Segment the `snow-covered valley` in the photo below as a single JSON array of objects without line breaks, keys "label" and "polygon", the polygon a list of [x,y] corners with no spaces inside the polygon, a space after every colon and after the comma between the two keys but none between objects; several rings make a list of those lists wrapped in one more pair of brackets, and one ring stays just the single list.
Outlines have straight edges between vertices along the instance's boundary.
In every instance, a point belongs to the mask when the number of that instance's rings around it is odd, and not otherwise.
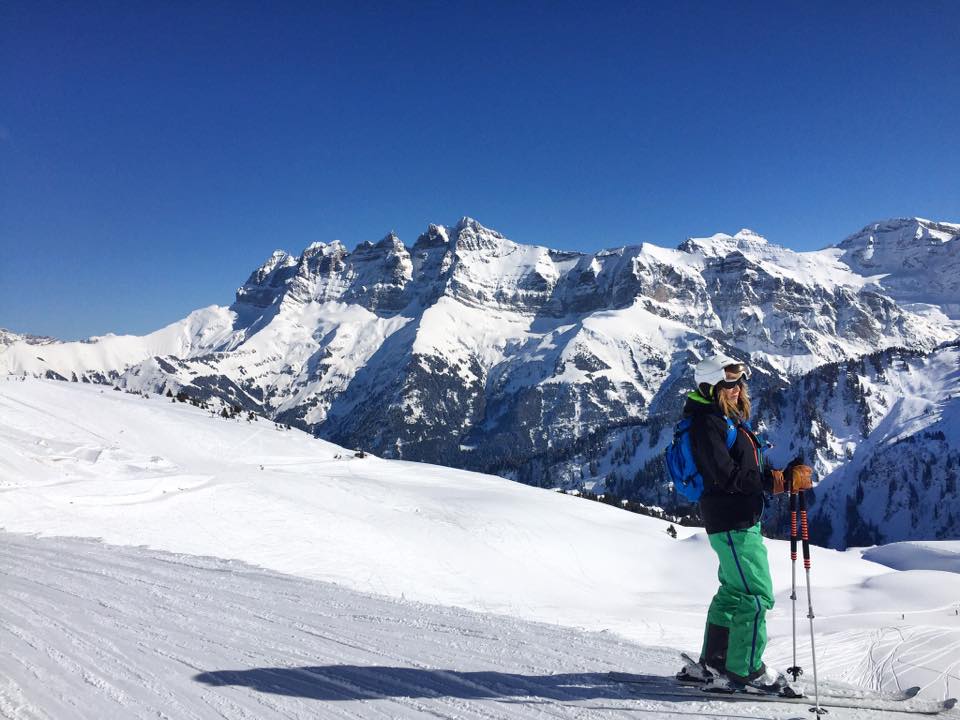
[{"label": "snow-covered valley", "polygon": [[[676,669],[679,650],[697,652],[703,614],[714,589],[715,561],[702,533],[681,527],[677,540],[666,534],[666,523],[608,506],[483,475],[414,463],[360,457],[295,430],[279,430],[270,421],[227,420],[186,404],[77,383],[0,380],[0,527],[4,528],[0,588],[0,716],[11,718],[543,717],[674,717],[679,714],[789,718],[800,714],[796,706],[750,705],[644,697],[604,679],[614,669],[666,676]],[[865,560],[861,552],[814,549],[813,586],[820,678],[885,690],[921,684],[923,697],[940,698],[960,692],[960,574],[948,571],[960,553],[960,542],[939,542],[869,551],[883,565]],[[778,605],[771,614],[767,662],[780,667],[790,664],[790,567],[787,543],[768,541]],[[804,607],[798,607],[801,663],[810,654]],[[880,717],[876,712],[837,710],[837,717]]]}]

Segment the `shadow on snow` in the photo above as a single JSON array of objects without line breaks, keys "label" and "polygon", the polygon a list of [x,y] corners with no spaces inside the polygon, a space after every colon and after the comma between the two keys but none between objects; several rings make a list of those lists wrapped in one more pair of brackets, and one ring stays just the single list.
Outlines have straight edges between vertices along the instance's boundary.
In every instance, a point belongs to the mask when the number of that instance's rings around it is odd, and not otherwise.
[{"label": "shadow on snow", "polygon": [[[638,687],[629,689],[609,679],[606,673],[589,673],[542,675],[526,675],[488,671],[466,672],[447,670],[376,666],[329,665],[325,666],[212,671],[195,675],[194,680],[212,686],[243,686],[262,692],[319,700],[340,701],[409,697],[424,698],[447,697],[474,699],[538,698],[568,701],[572,700],[642,698],[643,690]],[[649,675],[650,682],[659,683],[658,693],[663,693],[667,678]]]}]

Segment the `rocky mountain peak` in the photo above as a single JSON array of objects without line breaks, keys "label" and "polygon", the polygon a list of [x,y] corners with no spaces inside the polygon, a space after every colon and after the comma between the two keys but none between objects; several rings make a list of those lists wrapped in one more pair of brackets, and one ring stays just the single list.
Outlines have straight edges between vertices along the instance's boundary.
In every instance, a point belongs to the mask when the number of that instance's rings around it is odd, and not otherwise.
[{"label": "rocky mountain peak", "polygon": [[486,227],[473,218],[464,215],[457,223],[454,228],[457,232],[461,232],[467,230],[480,234],[486,234],[502,239],[504,236],[495,230]]},{"label": "rocky mountain peak", "polygon": [[740,244],[757,245],[767,245],[768,243],[767,239],[758,233],[748,228],[743,228],[732,237]]},{"label": "rocky mountain peak", "polygon": [[943,245],[960,236],[960,224],[937,222],[914,217],[915,218],[895,218],[872,223],[842,241],[836,246],[842,249],[860,253],[867,248],[881,246],[887,251],[896,250],[902,251],[910,247]]},{"label": "rocky mountain peak", "polygon": [[502,253],[505,248],[509,249],[517,245],[506,239],[501,233],[485,227],[475,220],[465,217],[460,220],[454,229],[455,244],[457,251]]},{"label": "rocky mountain peak", "polygon": [[369,261],[373,259],[385,257],[389,255],[402,255],[409,256],[407,249],[401,240],[395,233],[391,232],[376,243],[369,241],[364,241],[359,244],[350,255],[352,261],[356,262],[363,261]]},{"label": "rocky mountain peak", "polygon": [[334,240],[330,244],[316,243],[302,253],[299,263],[296,278],[291,282],[290,289],[294,300],[307,301],[311,299],[331,299],[342,290],[343,284],[340,278],[347,266],[347,259],[350,254],[340,240]]},{"label": "rocky mountain peak", "polygon": [[449,235],[446,228],[440,225],[430,224],[425,232],[420,235],[414,245],[414,250],[423,250],[440,247],[445,247],[450,243]]},{"label": "rocky mountain peak", "polygon": [[747,255],[759,252],[765,252],[771,247],[765,238],[752,230],[745,228],[732,235],[724,233],[718,233],[705,238],[689,238],[678,246],[679,250],[689,253],[700,253],[706,258],[723,257],[739,251]]},{"label": "rocky mountain peak", "polygon": [[263,264],[252,273],[247,283],[261,284],[275,272],[279,268],[288,267],[295,264],[296,260],[283,250],[277,249],[271,255]]},{"label": "rocky mountain peak", "polygon": [[379,241],[376,245],[383,248],[390,249],[397,249],[404,246],[399,237],[395,232],[392,231]]},{"label": "rocky mountain peak", "polygon": [[346,248],[340,240],[334,240],[330,243],[314,242],[301,253],[300,262],[309,261],[319,256],[329,258],[338,257],[342,258],[349,254]]},{"label": "rocky mountain peak", "polygon": [[275,250],[269,258],[258,268],[252,273],[244,285],[236,291],[236,302],[242,304],[263,308],[270,305],[282,294],[286,284],[293,275],[299,261],[282,250]]},{"label": "rocky mountain peak", "polygon": [[879,276],[877,282],[897,300],[902,302],[938,304],[950,318],[960,320],[960,304],[956,301],[960,292],[960,240],[960,224],[935,222],[919,218],[895,218],[869,224],[837,245],[843,252],[840,259],[856,272],[868,276]]}]

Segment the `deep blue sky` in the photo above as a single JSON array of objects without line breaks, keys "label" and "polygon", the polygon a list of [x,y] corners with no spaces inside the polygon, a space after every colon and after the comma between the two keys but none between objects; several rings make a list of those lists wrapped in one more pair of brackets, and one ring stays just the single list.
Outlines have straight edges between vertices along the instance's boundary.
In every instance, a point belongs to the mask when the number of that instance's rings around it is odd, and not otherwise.
[{"label": "deep blue sky", "polygon": [[229,304],[250,272],[277,247],[297,253],[312,241],[340,239],[350,247],[394,229],[409,246],[429,222],[452,224],[462,215],[472,216],[518,241],[586,251],[647,241],[672,247],[687,237],[751,227],[780,245],[807,250],[835,243],[872,220],[907,214],[960,222],[960,3],[949,2],[389,3],[48,2],[9,0],[0,4],[0,327],[72,339],[107,332],[149,332],[208,304]]}]

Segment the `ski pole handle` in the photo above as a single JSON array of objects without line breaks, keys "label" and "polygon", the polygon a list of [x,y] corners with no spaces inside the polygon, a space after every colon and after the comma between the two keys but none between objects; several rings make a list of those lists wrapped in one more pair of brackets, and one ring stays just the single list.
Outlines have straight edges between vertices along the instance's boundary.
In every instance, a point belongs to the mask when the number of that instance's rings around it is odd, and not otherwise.
[{"label": "ski pole handle", "polygon": [[797,557],[798,525],[797,527],[797,494],[793,492],[792,487],[791,488],[789,497],[790,499],[790,548],[791,561],[796,561]]},{"label": "ski pole handle", "polygon": [[801,491],[799,494],[799,504],[801,531],[802,549],[805,569],[810,569],[811,565],[809,539],[809,531],[805,494]]}]

